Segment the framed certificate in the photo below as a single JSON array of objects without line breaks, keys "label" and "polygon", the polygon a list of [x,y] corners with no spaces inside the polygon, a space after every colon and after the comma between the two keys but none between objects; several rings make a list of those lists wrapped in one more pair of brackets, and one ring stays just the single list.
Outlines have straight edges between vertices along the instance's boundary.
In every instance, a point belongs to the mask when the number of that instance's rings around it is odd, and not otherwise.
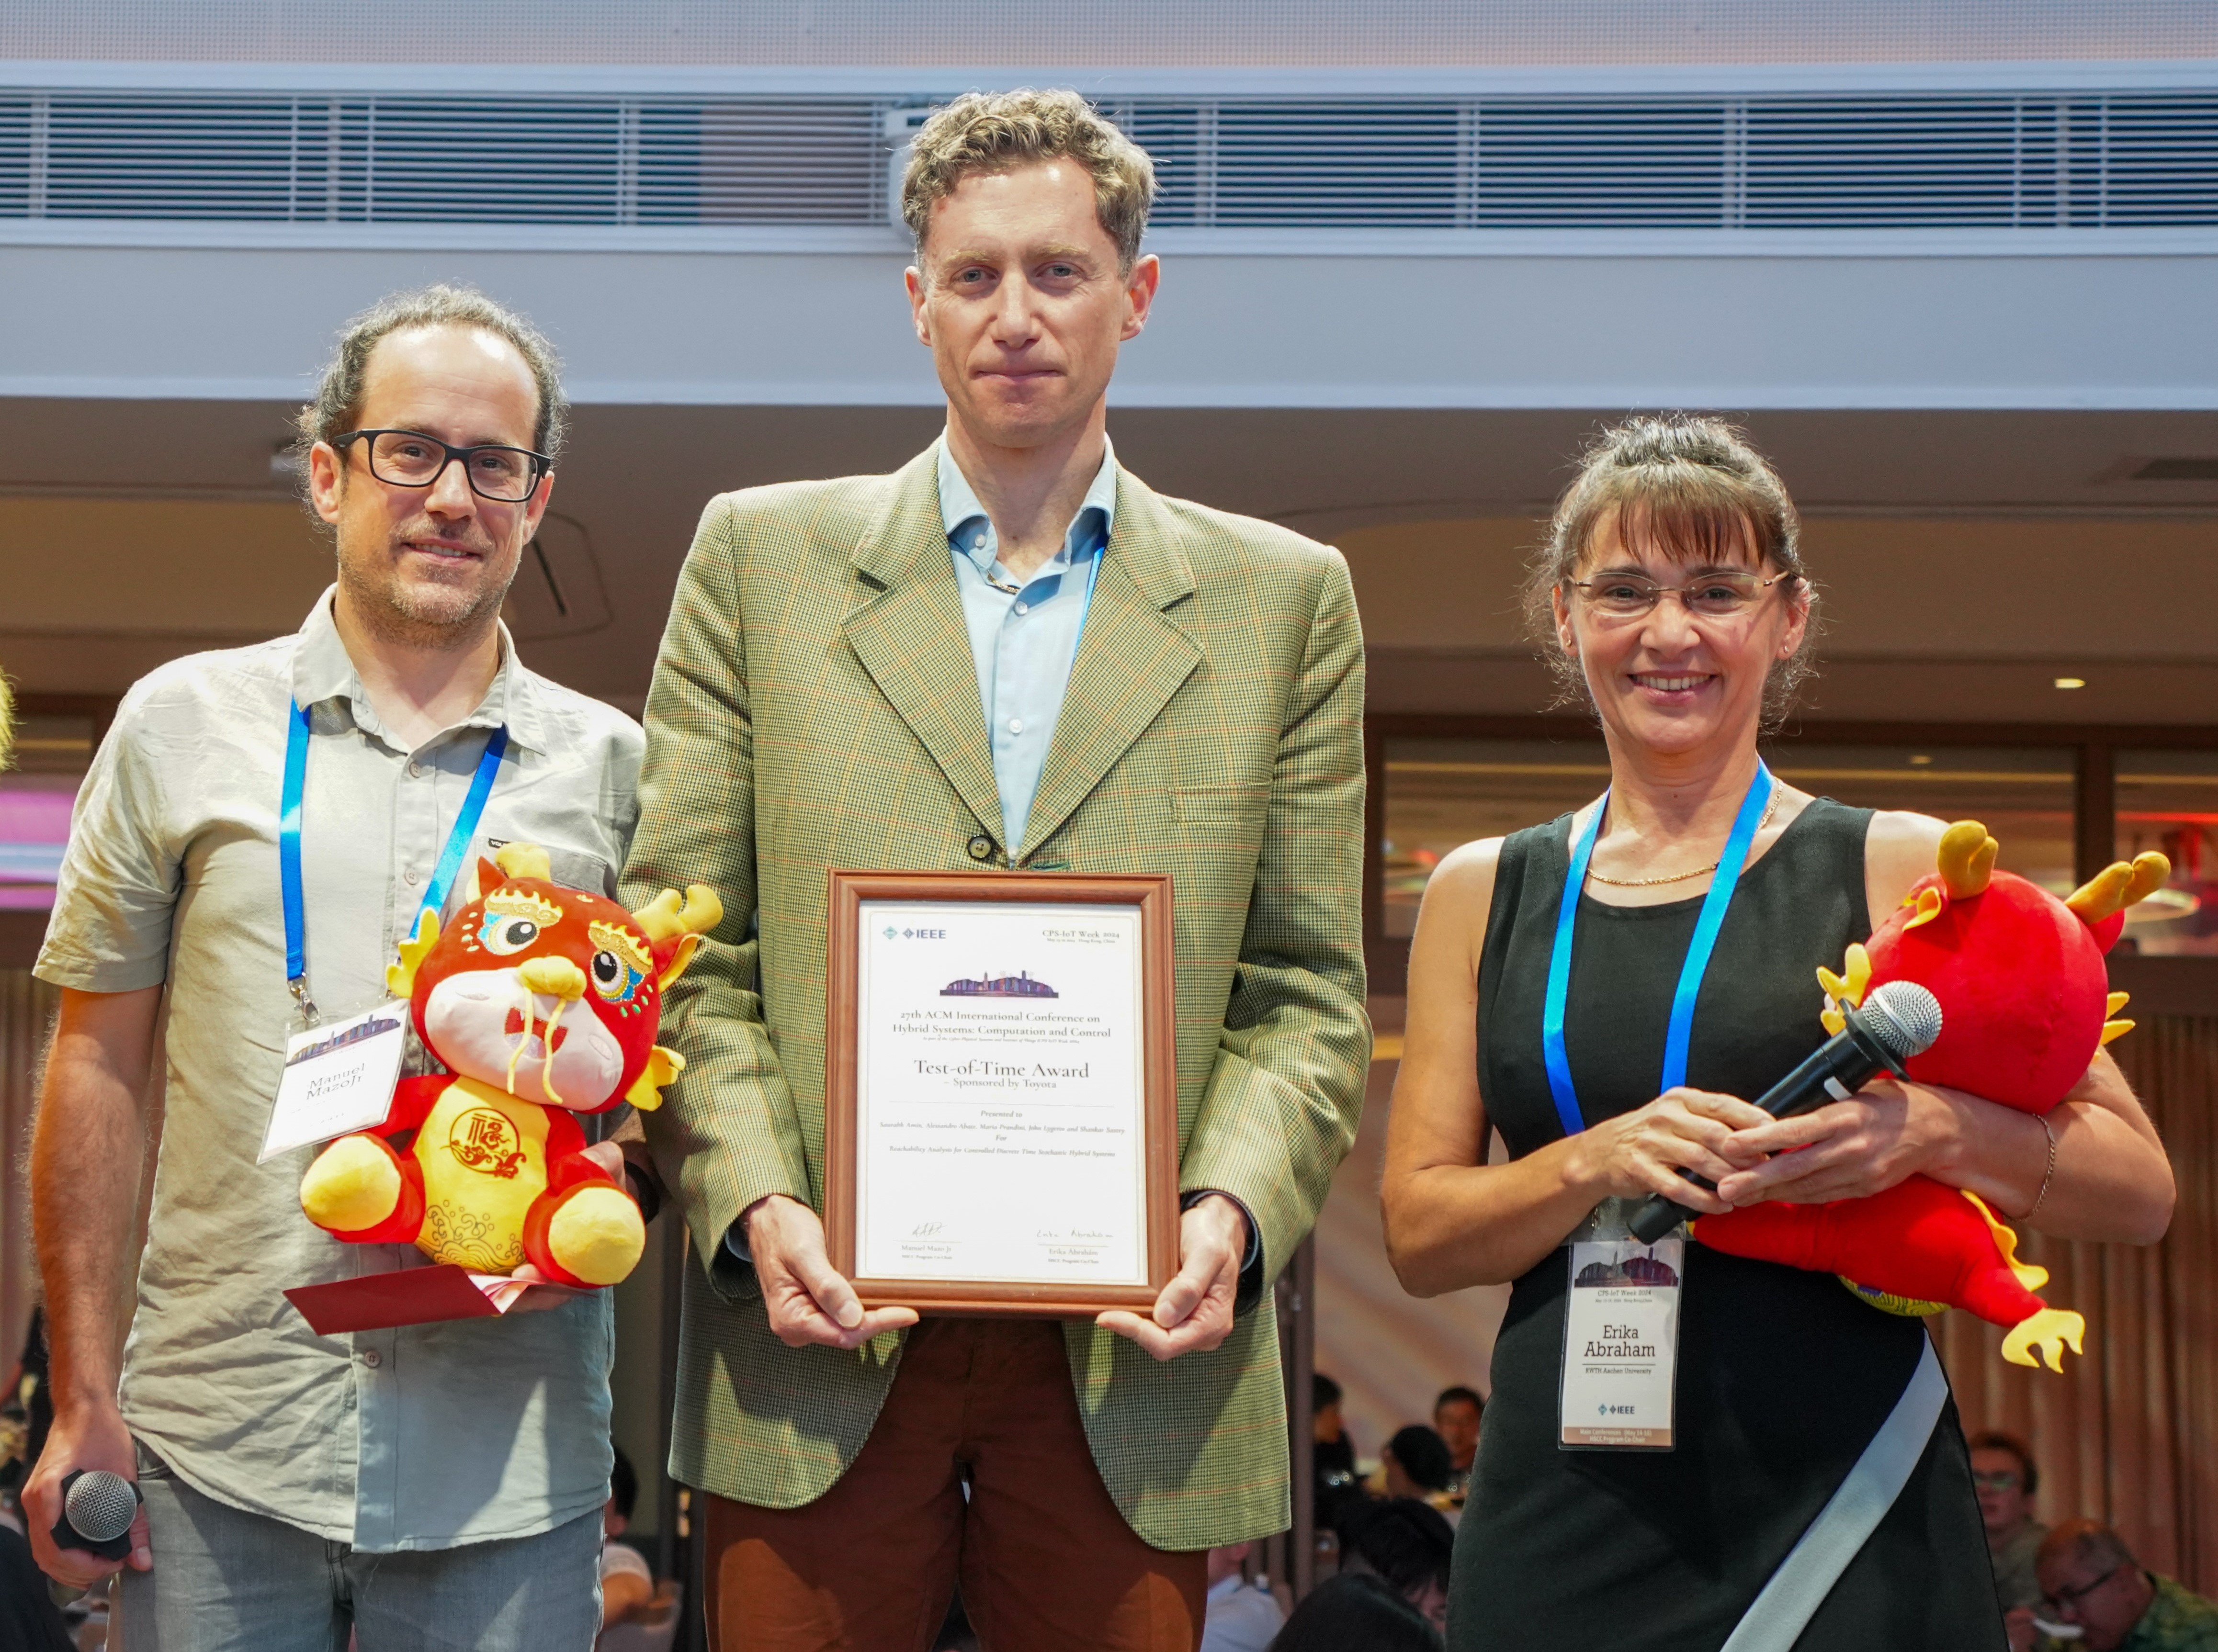
[{"label": "framed certificate", "polygon": [[1178,1228],[1171,878],[1036,873],[830,872],[827,1043],[827,1234],[830,1259],[868,1306],[907,1305],[925,1312],[1089,1316],[1108,1308],[1147,1311],[1177,1269]]}]

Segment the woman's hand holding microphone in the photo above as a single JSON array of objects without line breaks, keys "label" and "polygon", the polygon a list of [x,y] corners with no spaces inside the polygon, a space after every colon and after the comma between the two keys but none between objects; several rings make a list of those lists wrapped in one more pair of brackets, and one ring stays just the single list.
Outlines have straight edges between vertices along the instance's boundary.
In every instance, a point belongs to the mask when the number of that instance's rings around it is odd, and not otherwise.
[{"label": "woman's hand holding microphone", "polygon": [[[1954,1092],[1882,1077],[1846,1100],[1781,1119],[1739,1098],[1682,1086],[1666,1092],[1645,1106],[1593,1127],[1576,1138],[1580,1179],[1597,1197],[1642,1197],[1658,1192],[1689,1209],[1712,1215],[1772,1199],[1800,1203],[1868,1197],[1942,1163],[1965,1127]],[[1717,1185],[1714,1192],[1687,1181],[1678,1172],[1683,1166]]]},{"label": "woman's hand holding microphone", "polygon": [[1729,1179],[1719,1179],[1719,1195],[1737,1207],[1773,1199],[1795,1203],[1813,1203],[1872,1196],[1944,1162],[1950,1145],[1962,1135],[1964,1104],[1984,1104],[1929,1086],[1880,1078],[1844,1100],[1782,1119],[1768,1118],[1736,1138],[1736,1151],[1755,1155]]},{"label": "woman's hand holding microphone", "polygon": [[1710,1214],[1721,1214],[1732,1205],[1726,1200],[1685,1180],[1677,1173],[1682,1166],[1715,1183],[1747,1172],[1762,1161],[1764,1149],[1750,1142],[1763,1128],[1778,1123],[1744,1099],[1681,1086],[1639,1109],[1594,1125],[1573,1138],[1577,1176],[1596,1197],[1640,1198],[1659,1192],[1689,1208]]}]

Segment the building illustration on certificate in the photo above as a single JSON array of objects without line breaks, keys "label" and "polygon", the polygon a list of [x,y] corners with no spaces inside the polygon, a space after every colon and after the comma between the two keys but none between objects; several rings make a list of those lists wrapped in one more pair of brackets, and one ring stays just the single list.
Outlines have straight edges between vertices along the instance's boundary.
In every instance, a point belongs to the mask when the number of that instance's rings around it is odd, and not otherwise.
[{"label": "building illustration on certificate", "polygon": [[984,974],[975,979],[966,978],[951,981],[939,992],[940,997],[971,997],[1055,999],[1061,995],[1046,982],[1030,977],[1028,971],[1012,975]]}]

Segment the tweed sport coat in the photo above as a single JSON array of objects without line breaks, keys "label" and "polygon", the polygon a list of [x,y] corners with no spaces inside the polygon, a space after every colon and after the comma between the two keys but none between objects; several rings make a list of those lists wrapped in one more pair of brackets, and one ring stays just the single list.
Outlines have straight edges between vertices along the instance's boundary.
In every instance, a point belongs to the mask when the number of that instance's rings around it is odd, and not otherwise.
[{"label": "tweed sport coat", "polygon": [[[799,1507],[824,1494],[860,1451],[895,1376],[903,1337],[889,1333],[856,1352],[787,1347],[771,1333],[753,1272],[723,1249],[726,1231],[750,1203],[779,1192],[823,1208],[827,869],[979,870],[968,845],[985,834],[999,867],[1174,875],[1180,1186],[1231,1193],[1254,1215],[1271,1275],[1309,1231],[1358,1124],[1370,1045],[1360,939],[1362,639],[1346,564],[1335,552],[1273,526],[1159,496],[1120,468],[1114,528],[1022,845],[1007,846],[972,653],[927,451],[895,474],[754,488],[711,501],[681,574],[646,712],[648,744],[626,899],[702,882],[720,891],[727,917],[666,1001],[666,1023],[688,1067],[645,1128],[665,1180],[679,1191],[700,1268],[687,1267],[671,1473],[685,1483],[762,1507]],[[1081,1413],[1105,1483],[1134,1530],[1156,1547],[1187,1550],[1266,1535],[1289,1525],[1288,1445],[1273,1314],[1248,1309],[1221,1346],[1165,1363],[1082,1320],[1063,1327]]]}]

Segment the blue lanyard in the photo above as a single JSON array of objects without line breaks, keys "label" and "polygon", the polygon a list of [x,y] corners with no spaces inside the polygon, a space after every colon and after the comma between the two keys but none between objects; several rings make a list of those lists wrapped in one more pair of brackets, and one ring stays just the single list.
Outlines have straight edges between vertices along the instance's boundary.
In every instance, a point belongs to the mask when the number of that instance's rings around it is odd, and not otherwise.
[{"label": "blue lanyard", "polygon": [[[1760,758],[1702,906],[1674,995],[1668,1031],[1660,1092],[1685,1083],[1694,1008],[1701,982],[1775,783]],[[1544,1002],[1543,1051],[1552,1096],[1566,1136],[1584,1129],[1583,1117],[1576,1094],[1564,1041],[1564,1018],[1575,919],[1591,854],[1609,801],[1607,790],[1573,849],[1558,910]]]},{"label": "blue lanyard", "polygon": [[[281,801],[279,851],[288,987],[311,1024],[316,1018],[315,1006],[307,993],[305,955],[305,926],[300,858],[300,821],[311,727],[309,709],[295,703],[291,709]],[[421,910],[441,912],[488,800],[509,741],[505,726],[495,728],[480,760],[467,795],[424,897]]]}]

